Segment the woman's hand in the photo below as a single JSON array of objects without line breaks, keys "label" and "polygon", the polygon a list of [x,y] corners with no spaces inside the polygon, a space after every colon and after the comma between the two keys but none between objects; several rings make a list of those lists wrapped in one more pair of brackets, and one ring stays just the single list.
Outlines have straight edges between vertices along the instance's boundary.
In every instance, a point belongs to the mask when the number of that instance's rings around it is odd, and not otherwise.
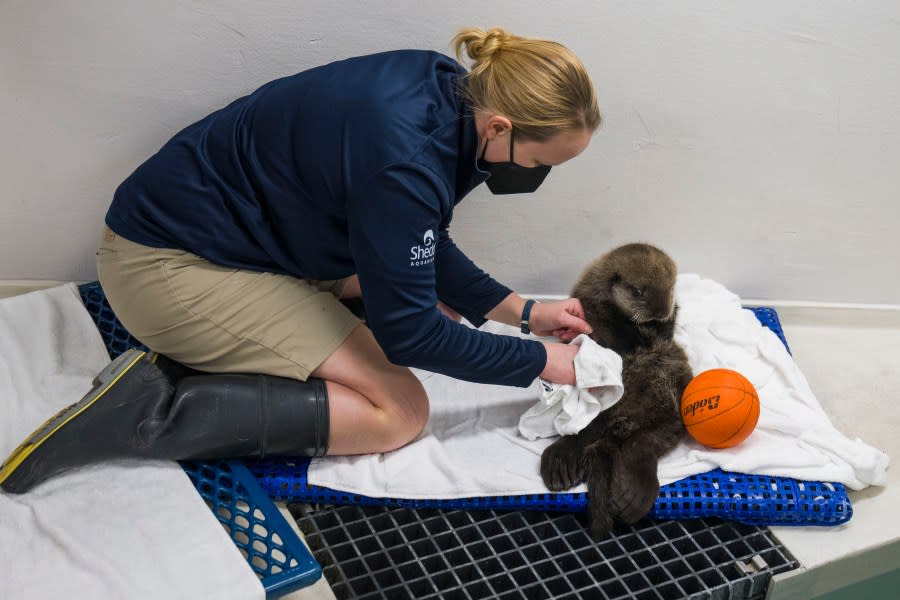
[{"label": "woman's hand", "polygon": [[555,383],[561,384],[576,385],[576,374],[574,364],[574,359],[579,349],[577,345],[549,342],[542,342],[547,352],[547,359],[546,366],[539,376],[543,379]]},{"label": "woman's hand", "polygon": [[547,336],[552,335],[566,342],[570,341],[582,333],[589,334],[593,331],[586,321],[584,311],[579,300],[575,298],[569,298],[565,300],[533,304],[529,321],[529,326],[532,333],[538,336]]}]

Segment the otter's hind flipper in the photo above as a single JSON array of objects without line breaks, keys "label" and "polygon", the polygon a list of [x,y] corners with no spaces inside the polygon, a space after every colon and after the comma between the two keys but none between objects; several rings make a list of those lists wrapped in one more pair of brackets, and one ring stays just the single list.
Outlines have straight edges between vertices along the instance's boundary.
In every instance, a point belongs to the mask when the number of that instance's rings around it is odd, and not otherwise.
[{"label": "otter's hind flipper", "polygon": [[603,539],[611,533],[615,525],[615,521],[610,504],[610,487],[612,471],[613,457],[607,448],[594,447],[589,450],[585,461],[586,469],[585,473],[588,490],[588,518],[591,537],[596,541]]},{"label": "otter's hind flipper", "polygon": [[669,422],[653,429],[638,432],[623,443],[619,452],[614,458],[610,484],[610,508],[616,519],[623,524],[633,524],[645,516],[652,508],[659,493],[658,466],[659,459],[677,445],[684,432],[680,422]]},{"label": "otter's hind flipper", "polygon": [[659,483],[657,475],[658,460],[651,450],[643,446],[642,436],[638,435],[625,442],[622,448],[613,461],[610,485],[610,511],[618,522],[627,525],[633,524],[645,516],[652,508],[659,493]]}]

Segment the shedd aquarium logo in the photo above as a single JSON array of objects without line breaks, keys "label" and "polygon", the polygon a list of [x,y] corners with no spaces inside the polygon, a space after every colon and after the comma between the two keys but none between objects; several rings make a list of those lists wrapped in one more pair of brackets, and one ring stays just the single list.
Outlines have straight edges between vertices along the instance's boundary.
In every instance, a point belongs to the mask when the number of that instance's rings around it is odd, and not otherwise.
[{"label": "shedd aquarium logo", "polygon": [[429,229],[424,235],[423,240],[423,245],[415,245],[410,248],[410,267],[426,265],[434,262],[436,246],[433,231]]}]

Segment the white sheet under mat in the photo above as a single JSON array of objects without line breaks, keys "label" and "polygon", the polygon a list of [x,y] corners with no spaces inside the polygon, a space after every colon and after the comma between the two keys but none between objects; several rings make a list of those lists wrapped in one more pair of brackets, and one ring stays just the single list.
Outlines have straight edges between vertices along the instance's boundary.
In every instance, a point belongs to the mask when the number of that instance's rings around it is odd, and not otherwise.
[{"label": "white sheet under mat", "polygon": [[[850,439],[834,428],[791,357],[775,334],[760,324],[752,312],[742,308],[738,297],[716,282],[693,275],[679,275],[675,296],[681,308],[675,338],[687,352],[695,374],[718,366],[742,372],[757,388],[762,410],[757,428],[747,440],[733,449],[709,450],[688,439],[660,461],[659,480],[664,484],[719,467],[728,471],[770,475],[815,481],[840,482],[855,490],[870,485],[884,485],[888,456],[858,439]],[[539,381],[527,389],[469,383],[417,370],[431,401],[430,421],[422,435],[406,447],[385,454],[351,457],[329,457],[312,460],[308,474],[309,484],[370,496],[415,499],[438,499],[547,493],[539,474],[540,452],[555,439],[526,440],[518,431],[518,419],[539,399]],[[509,335],[520,335],[515,328],[488,322],[483,329]],[[587,491],[583,485],[573,491]]]},{"label": "white sheet under mat", "polygon": [[[178,599],[183,598],[264,599],[263,587],[179,466],[173,462],[120,461],[84,468],[50,480],[22,496],[0,492],[0,598],[22,600],[70,598],[113,599]],[[76,286],[72,284],[0,300],[0,452],[2,461],[23,439],[59,409],[79,399],[90,388],[92,378],[110,361],[97,329],[82,304]]]}]

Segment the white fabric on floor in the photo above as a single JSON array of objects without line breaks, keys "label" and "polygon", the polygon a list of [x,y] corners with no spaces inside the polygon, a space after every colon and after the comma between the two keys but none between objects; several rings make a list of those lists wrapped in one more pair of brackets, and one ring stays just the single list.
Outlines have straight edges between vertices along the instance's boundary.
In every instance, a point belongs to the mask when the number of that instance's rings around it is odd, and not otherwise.
[{"label": "white fabric on floor", "polygon": [[[119,461],[80,469],[50,480],[21,496],[0,492],[0,598],[22,600],[60,598],[217,598],[262,599],[265,595],[260,582],[176,462]],[[90,389],[93,377],[110,361],[105,347],[73,284],[0,300],[0,461],[57,410],[77,400]]]},{"label": "white fabric on floor", "polygon": [[[869,485],[883,485],[889,460],[885,454],[857,439],[850,439],[835,429],[815,398],[804,377],[776,335],[762,326],[751,311],[741,308],[740,299],[718,283],[692,275],[678,276],[676,294],[680,309],[675,338],[687,352],[695,374],[720,366],[742,372],[755,386],[761,399],[761,415],[756,429],[746,441],[732,449],[710,450],[688,439],[660,461],[659,478],[663,484],[719,467],[729,471],[780,476],[813,481],[839,482],[857,490]],[[311,461],[308,476],[310,484],[376,497],[432,499],[547,493],[539,474],[540,452],[556,438],[529,441],[518,432],[519,417],[533,406],[541,393],[539,380],[526,389],[468,383],[432,373],[416,371],[431,399],[430,421],[417,440],[403,448],[385,454],[351,457],[328,457]],[[518,336],[515,328],[488,322],[483,329]],[[573,490],[586,491],[583,485]]]},{"label": "white fabric on floor", "polygon": [[601,346],[585,334],[579,334],[571,343],[580,347],[574,361],[576,376],[576,385],[565,385],[539,380],[540,400],[519,418],[519,431],[527,440],[579,433],[601,412],[609,408],[621,399],[624,391],[622,379],[622,359],[617,353]]}]

